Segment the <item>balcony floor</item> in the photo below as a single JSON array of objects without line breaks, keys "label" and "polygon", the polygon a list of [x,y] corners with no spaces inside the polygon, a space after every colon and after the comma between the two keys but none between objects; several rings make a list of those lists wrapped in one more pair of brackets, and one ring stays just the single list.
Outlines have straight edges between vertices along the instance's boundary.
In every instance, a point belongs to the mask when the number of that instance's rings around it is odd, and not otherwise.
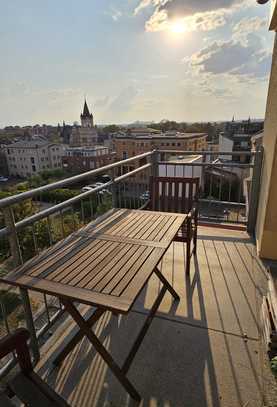
[{"label": "balcony floor", "polygon": [[[169,294],[165,297],[153,322],[129,371],[128,376],[143,398],[139,406],[164,407],[210,407],[263,406],[267,383],[272,380],[264,362],[264,351],[259,338],[259,313],[261,297],[266,287],[266,273],[255,257],[255,248],[245,232],[203,227],[199,231],[199,239],[197,256],[191,266],[191,277],[186,279],[184,273],[184,249],[181,243],[173,243],[162,262],[162,270],[181,297],[180,304],[173,303]],[[57,351],[72,334],[74,327],[68,317],[42,349],[42,358],[37,368],[38,372],[73,406],[84,407],[102,406],[107,407],[119,407],[135,405],[100,357],[96,355],[87,340],[83,340],[67,358],[59,368],[54,368],[51,362]],[[153,276],[128,317],[116,317],[107,312],[95,327],[95,331],[118,363],[124,360],[149,309],[160,288],[157,278]],[[82,312],[91,312],[87,307],[83,307]]]}]

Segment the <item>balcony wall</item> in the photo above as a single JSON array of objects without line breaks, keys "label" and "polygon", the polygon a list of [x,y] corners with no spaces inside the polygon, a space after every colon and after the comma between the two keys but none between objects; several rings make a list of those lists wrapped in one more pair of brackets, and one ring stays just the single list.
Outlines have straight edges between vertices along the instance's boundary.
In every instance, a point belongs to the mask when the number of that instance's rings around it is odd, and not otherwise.
[{"label": "balcony wall", "polygon": [[275,38],[275,43],[272,62],[272,69],[270,79],[267,104],[263,143],[264,149],[264,158],[261,185],[259,208],[256,228],[257,248],[260,257],[277,260],[276,240],[277,242],[277,185],[276,181],[277,177],[277,94],[277,41]]}]

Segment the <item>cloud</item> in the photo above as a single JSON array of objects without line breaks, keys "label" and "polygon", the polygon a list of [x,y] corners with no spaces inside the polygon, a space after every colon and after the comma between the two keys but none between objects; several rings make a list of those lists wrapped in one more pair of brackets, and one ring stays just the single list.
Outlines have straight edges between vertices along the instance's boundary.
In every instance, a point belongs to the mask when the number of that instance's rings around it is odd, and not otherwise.
[{"label": "cloud", "polygon": [[270,54],[267,50],[263,49],[260,37],[254,34],[248,34],[245,41],[241,41],[235,38],[228,41],[214,41],[190,57],[185,60],[191,70],[198,74],[211,75],[221,75],[238,76],[242,75],[258,79],[265,79],[269,72],[271,60]]},{"label": "cloud", "polygon": [[116,113],[120,113],[128,111],[133,105],[136,98],[139,93],[139,90],[133,86],[130,85],[122,90],[119,95],[112,100],[108,107],[108,110]]},{"label": "cloud", "polygon": [[210,31],[222,26],[226,23],[226,16],[238,8],[246,4],[247,0],[142,0],[134,11],[135,16],[144,9],[151,6],[155,9],[145,25],[146,31],[162,31],[168,29],[174,20],[182,21],[187,31],[193,31],[197,30],[206,31]]},{"label": "cloud", "polygon": [[109,96],[105,96],[105,97],[100,98],[94,101],[94,104],[93,104],[95,107],[102,108],[106,107],[109,103],[110,102],[110,98]]},{"label": "cloud", "polygon": [[259,17],[254,17],[250,18],[242,18],[237,24],[233,26],[233,38],[234,38],[241,41],[245,43],[247,43],[248,37],[249,34],[260,31],[265,28],[267,24],[267,20]]},{"label": "cloud", "polygon": [[113,20],[113,21],[117,22],[123,15],[123,13],[121,11],[116,8],[112,6],[111,6],[108,11],[105,11],[104,14],[110,16]]},{"label": "cloud", "polygon": [[245,17],[240,20],[233,28],[233,32],[236,33],[246,33],[248,34],[254,31],[256,31],[260,30],[267,25],[267,20],[259,17],[255,17],[249,18]]}]

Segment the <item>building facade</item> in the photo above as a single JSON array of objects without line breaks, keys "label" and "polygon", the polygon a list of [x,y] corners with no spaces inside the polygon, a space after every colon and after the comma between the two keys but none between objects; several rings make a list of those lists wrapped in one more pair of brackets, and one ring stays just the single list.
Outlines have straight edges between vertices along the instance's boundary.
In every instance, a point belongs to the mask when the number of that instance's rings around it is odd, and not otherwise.
[{"label": "building facade", "polygon": [[155,149],[164,150],[173,150],[196,151],[203,151],[207,149],[207,133],[177,133],[174,135],[168,135],[166,134],[130,137],[128,136],[119,136],[113,140],[113,149],[116,153],[117,160],[126,159]]},{"label": "building facade", "polygon": [[84,147],[96,145],[98,140],[97,130],[94,125],[94,121],[92,113],[91,114],[89,110],[85,99],[83,111],[80,116],[81,122],[81,126],[74,126],[71,133],[70,138],[70,147],[77,147],[84,146]]},{"label": "building facade", "polygon": [[66,149],[64,155],[62,159],[63,167],[75,172],[86,171],[98,168],[111,163],[114,162],[115,157],[115,153],[110,153],[108,148],[104,146],[96,146],[92,147],[71,147]]},{"label": "building facade", "polygon": [[11,176],[17,176],[25,178],[46,170],[62,168],[63,145],[60,144],[50,143],[40,140],[32,140],[30,141],[22,141],[8,145],[4,149],[7,161],[9,174]]}]

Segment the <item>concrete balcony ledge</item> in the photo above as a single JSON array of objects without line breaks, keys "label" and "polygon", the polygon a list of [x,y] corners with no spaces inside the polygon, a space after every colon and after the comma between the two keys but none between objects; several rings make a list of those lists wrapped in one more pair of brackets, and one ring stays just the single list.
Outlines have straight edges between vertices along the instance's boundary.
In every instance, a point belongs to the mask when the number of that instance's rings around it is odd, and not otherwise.
[{"label": "concrete balcony ledge", "polygon": [[[260,328],[259,313],[262,297],[267,287],[267,272],[256,258],[256,248],[246,232],[240,231],[200,227],[197,257],[192,261],[191,278],[184,278],[184,246],[180,243],[173,243],[161,264],[162,272],[171,282],[182,298],[179,304],[173,303],[170,295],[166,295],[137,355],[128,374],[128,376],[143,397],[140,406],[162,407],[231,407],[242,406],[246,407],[277,406],[275,380],[270,372],[263,345],[260,338]],[[37,367],[39,374],[44,377],[49,384],[73,406],[80,407],[92,407],[96,406],[115,407],[132,406],[134,404],[103,361],[94,351],[85,339],[81,342],[59,367],[54,367],[51,363],[56,353],[70,338],[76,328],[68,317],[61,325],[54,327],[54,334],[42,349],[42,357]],[[118,362],[123,361],[160,287],[157,279],[153,276],[128,317],[116,316],[106,312],[93,329]],[[83,314],[92,312],[88,307],[80,306]]]}]

